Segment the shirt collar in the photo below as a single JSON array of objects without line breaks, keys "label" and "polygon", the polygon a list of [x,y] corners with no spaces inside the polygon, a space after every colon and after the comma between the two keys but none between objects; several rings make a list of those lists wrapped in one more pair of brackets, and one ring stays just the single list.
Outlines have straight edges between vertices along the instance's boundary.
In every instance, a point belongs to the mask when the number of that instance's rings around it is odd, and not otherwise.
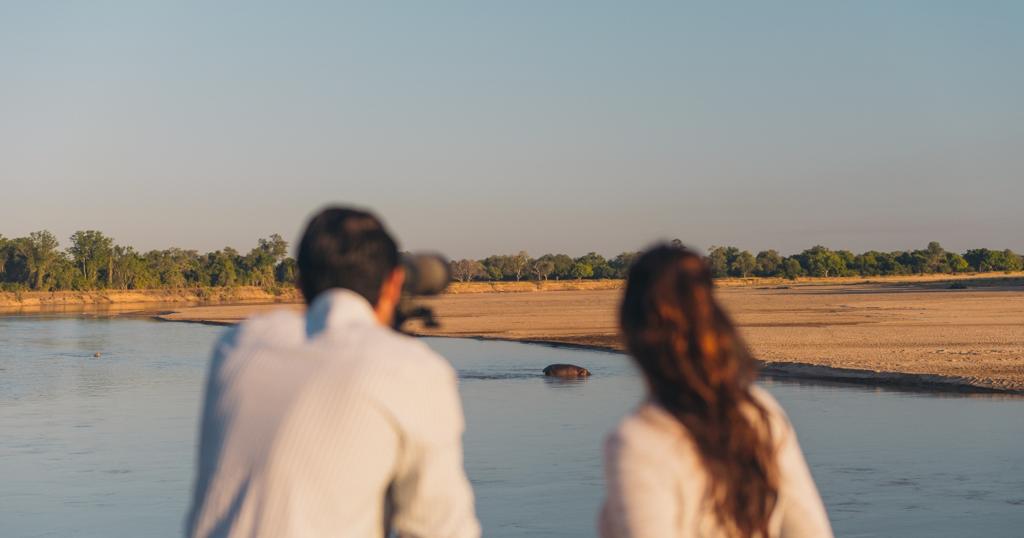
[{"label": "shirt collar", "polygon": [[334,288],[320,293],[309,306],[306,316],[306,331],[308,337],[313,337],[320,333],[353,324],[368,324],[377,323],[376,315],[370,303],[362,296],[348,289]]}]

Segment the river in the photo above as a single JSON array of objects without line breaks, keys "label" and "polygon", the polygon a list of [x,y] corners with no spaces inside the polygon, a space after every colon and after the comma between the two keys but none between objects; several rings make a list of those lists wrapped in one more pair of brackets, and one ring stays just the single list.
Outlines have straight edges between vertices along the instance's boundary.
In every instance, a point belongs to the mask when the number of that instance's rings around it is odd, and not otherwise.
[{"label": "river", "polygon": [[[0,317],[0,536],[180,536],[191,485],[198,406],[209,348],[224,328],[130,318],[36,317]],[[869,387],[766,379],[760,383],[782,403],[793,422],[838,536],[1020,536],[1024,521],[1024,398],[898,391]],[[458,369],[467,422],[465,441],[467,471],[473,484],[485,536],[592,536],[602,493],[601,445],[604,435],[642,396],[642,383],[625,355],[514,343],[438,338],[426,340]],[[539,369],[555,361],[584,365],[595,374],[585,381],[567,382],[542,377]]]}]

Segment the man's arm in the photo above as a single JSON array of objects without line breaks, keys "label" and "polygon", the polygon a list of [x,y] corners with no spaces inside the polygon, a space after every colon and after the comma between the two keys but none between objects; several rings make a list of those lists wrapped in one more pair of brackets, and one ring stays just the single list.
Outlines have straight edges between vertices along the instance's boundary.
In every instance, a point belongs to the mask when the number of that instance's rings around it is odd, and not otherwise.
[{"label": "man's arm", "polygon": [[420,423],[404,433],[402,453],[391,490],[394,513],[392,520],[393,528],[401,538],[439,537],[477,538],[480,534],[480,528],[474,512],[473,494],[463,466],[462,436],[464,421],[454,373],[447,367],[438,380],[424,380],[423,400],[417,414]]},{"label": "man's arm", "polygon": [[200,421],[196,463],[196,470],[192,504],[185,522],[185,536],[194,536],[199,532],[197,528],[209,485],[216,468],[223,431],[215,411],[215,404],[219,395],[219,387],[218,376],[220,368],[227,355],[237,342],[239,327],[231,327],[215,344],[207,375]]}]

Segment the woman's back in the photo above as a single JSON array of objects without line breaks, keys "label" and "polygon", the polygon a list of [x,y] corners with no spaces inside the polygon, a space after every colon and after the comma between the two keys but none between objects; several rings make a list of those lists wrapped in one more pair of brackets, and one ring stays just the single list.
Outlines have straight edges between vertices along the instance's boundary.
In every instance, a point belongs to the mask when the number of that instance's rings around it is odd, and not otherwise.
[{"label": "woman's back", "polygon": [[[658,404],[647,402],[623,419],[605,442],[605,461],[607,497],[599,521],[600,535],[605,538],[630,537],[712,537],[728,535],[716,518],[707,495],[709,476],[692,437],[680,421]],[[768,412],[778,468],[778,498],[769,520],[769,532],[772,537],[831,537],[832,533],[822,502],[809,472],[795,434],[785,414],[771,395],[753,386],[750,393]],[[756,420],[759,415],[751,410],[750,417]]]}]

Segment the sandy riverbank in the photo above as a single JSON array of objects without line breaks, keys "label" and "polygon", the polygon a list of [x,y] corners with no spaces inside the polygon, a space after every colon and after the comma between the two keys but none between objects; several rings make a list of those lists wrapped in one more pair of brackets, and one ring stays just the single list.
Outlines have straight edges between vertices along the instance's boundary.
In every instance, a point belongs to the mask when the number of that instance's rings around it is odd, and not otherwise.
[{"label": "sandy riverbank", "polygon": [[[270,289],[248,286],[231,287],[210,287],[163,289],[121,290],[106,289],[85,291],[34,291],[0,292],[0,314],[102,309],[119,310],[136,310],[142,305],[194,305],[299,302],[301,298],[297,290],[287,286]],[[802,277],[794,281],[780,278],[726,278],[715,281],[719,288],[783,286],[884,284],[923,284],[940,281],[946,282],[959,281],[971,283],[1024,281],[1024,272],[945,275],[922,275],[871,277],[832,277],[828,278]],[[446,295],[493,293],[514,293],[548,291],[593,291],[622,289],[623,280],[566,280],[526,281],[515,282],[454,282],[448,288]]]},{"label": "sandy riverbank", "polygon": [[295,302],[302,300],[297,290],[286,288],[272,290],[256,287],[209,287],[197,288],[134,290],[57,291],[53,292],[0,292],[0,314],[16,313],[137,310],[141,308],[151,308],[155,305],[237,304]]},{"label": "sandy riverbank", "polygon": [[[736,320],[756,356],[765,362],[766,371],[775,375],[938,387],[1024,392],[1024,284],[1018,279],[1001,278],[970,281],[968,289],[949,289],[949,282],[930,280],[837,285],[825,283],[719,288],[718,295]],[[419,334],[556,343],[614,350],[622,349],[616,331],[615,311],[620,291],[613,289],[525,293],[472,293],[448,294],[424,301],[435,308],[444,326],[438,330],[415,329]],[[164,320],[230,324],[277,305],[196,306],[160,316]]]}]

